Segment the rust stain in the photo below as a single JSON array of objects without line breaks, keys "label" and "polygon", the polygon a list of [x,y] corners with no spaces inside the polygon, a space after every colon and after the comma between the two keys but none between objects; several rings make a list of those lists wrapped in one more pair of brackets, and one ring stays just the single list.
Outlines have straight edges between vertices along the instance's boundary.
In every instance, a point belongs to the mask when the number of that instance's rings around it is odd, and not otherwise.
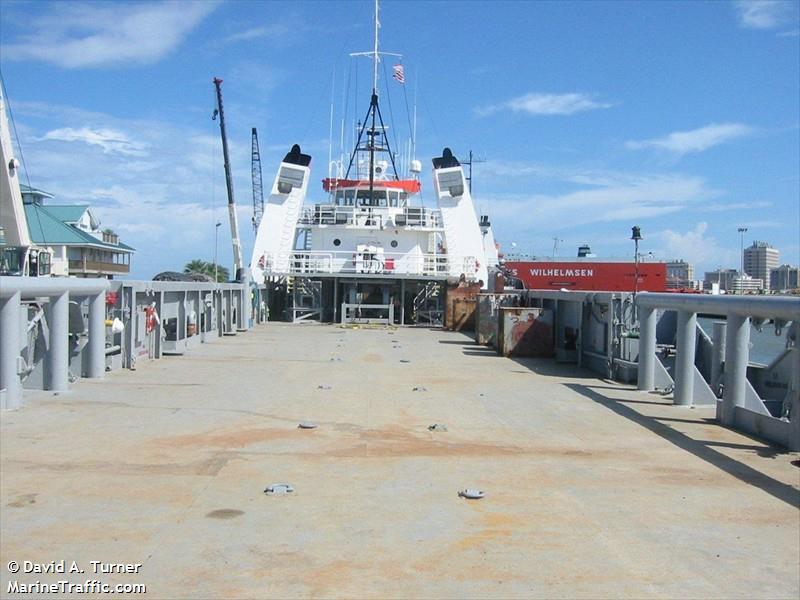
[{"label": "rust stain", "polygon": [[459,441],[452,438],[446,441],[432,438],[428,435],[421,437],[396,426],[378,430],[360,430],[359,441],[353,445],[328,451],[327,455],[342,457],[358,457],[366,455],[370,457],[409,456],[446,456],[450,455],[473,456],[519,455],[529,451],[524,448],[515,446],[475,442]]},{"label": "rust stain", "polygon": [[644,473],[652,479],[663,484],[671,484],[683,486],[689,484],[696,486],[710,486],[729,487],[735,485],[734,480],[729,480],[717,474],[710,474],[702,471],[675,467],[671,467],[660,465],[656,473]]},{"label": "rust stain", "polygon": [[380,363],[385,362],[383,358],[380,354],[374,353],[369,353],[364,355],[362,361],[370,363]]},{"label": "rust stain", "polygon": [[494,529],[489,528],[481,530],[477,533],[465,537],[454,544],[453,549],[459,551],[463,551],[478,548],[483,548],[489,543],[501,539],[507,538],[511,536],[513,531],[504,529]]},{"label": "rust stain", "polygon": [[205,515],[208,518],[218,519],[225,520],[235,518],[244,514],[244,511],[239,510],[235,509],[218,509],[210,512]]},{"label": "rust stain", "polygon": [[20,508],[31,505],[36,503],[37,493],[29,493],[27,494],[22,494],[18,495],[14,501],[8,503],[7,507]]},{"label": "rust stain", "polygon": [[230,459],[226,456],[217,456],[208,459],[183,463],[127,463],[108,461],[63,462],[49,463],[26,461],[8,461],[8,466],[17,466],[25,470],[52,472],[87,472],[101,474],[134,475],[187,475],[216,476]]},{"label": "rust stain", "polygon": [[179,448],[190,447],[197,447],[238,448],[279,439],[285,439],[297,436],[297,431],[293,428],[238,428],[240,429],[215,430],[192,434],[187,434],[158,439],[156,442],[161,445]]}]

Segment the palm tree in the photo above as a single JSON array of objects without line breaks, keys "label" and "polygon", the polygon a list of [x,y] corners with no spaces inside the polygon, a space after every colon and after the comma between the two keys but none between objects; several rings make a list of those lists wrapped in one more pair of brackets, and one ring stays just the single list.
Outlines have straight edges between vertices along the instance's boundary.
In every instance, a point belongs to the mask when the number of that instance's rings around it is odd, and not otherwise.
[{"label": "palm tree", "polygon": [[216,265],[212,262],[206,261],[199,259],[194,259],[185,265],[184,269],[184,273],[193,273],[191,272],[207,275],[213,279],[216,271],[217,277],[217,282],[223,282],[228,281],[229,275],[228,269],[224,266]]}]

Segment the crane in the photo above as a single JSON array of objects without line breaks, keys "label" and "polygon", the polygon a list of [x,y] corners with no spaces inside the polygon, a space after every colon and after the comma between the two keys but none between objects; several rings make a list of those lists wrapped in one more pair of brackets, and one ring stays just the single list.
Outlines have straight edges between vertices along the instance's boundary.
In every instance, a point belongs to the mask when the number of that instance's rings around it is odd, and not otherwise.
[{"label": "crane", "polygon": [[252,188],[253,190],[253,221],[254,230],[257,232],[264,210],[263,190],[262,181],[262,174],[257,129],[252,127],[251,162]]},{"label": "crane", "polygon": [[213,81],[216,89],[217,107],[211,119],[215,119],[218,114],[223,150],[224,165],[228,202],[228,207],[232,241],[234,265],[234,269],[236,274],[236,281],[241,281],[244,274],[241,245],[239,237],[238,219],[236,213],[232,178],[227,141],[224,118],[223,104],[221,86],[223,80],[215,77]]}]

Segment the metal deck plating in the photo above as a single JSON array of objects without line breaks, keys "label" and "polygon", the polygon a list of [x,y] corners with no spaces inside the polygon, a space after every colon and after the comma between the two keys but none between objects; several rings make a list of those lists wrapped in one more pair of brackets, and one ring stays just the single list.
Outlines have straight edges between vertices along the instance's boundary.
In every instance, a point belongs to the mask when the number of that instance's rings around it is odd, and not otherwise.
[{"label": "metal deck plating", "polygon": [[[347,597],[351,598],[444,597],[630,597],[757,598],[796,597],[800,591],[800,523],[797,454],[786,453],[710,422],[715,409],[678,407],[662,396],[599,380],[586,371],[547,360],[502,358],[460,334],[416,329],[344,329],[332,326],[267,324],[248,334],[200,345],[187,357],[172,357],[76,384],[66,393],[29,392],[21,409],[0,413],[0,569],[5,596],[9,561],[65,561],[144,564],[136,575],[103,574],[104,582],[146,583],[149,598]],[[275,481],[291,481],[294,493],[270,498],[262,490]],[[469,503],[456,495],[465,488],[485,490],[486,498]],[[65,579],[65,575],[17,574],[18,581]],[[321,425],[311,432],[296,428],[304,418]],[[429,432],[429,423],[447,423],[447,434]]]}]

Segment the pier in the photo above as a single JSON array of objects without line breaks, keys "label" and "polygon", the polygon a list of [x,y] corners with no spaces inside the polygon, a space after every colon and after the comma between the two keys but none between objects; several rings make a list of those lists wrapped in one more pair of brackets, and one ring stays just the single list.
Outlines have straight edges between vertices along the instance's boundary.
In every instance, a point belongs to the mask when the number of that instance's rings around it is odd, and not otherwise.
[{"label": "pier", "polygon": [[[796,598],[800,592],[800,472],[797,455],[716,424],[714,405],[680,406],[662,394],[599,378],[595,373],[550,359],[504,358],[461,333],[425,329],[267,323],[240,335],[211,338],[182,355],[139,360],[136,372],[124,369],[77,381],[66,390],[26,390],[21,408],[0,412],[0,579],[4,598],[10,582],[96,581],[146,585],[145,598],[395,598],[399,597],[586,598]],[[44,564],[62,560],[79,564],[85,574],[9,573],[9,561]],[[95,574],[92,563],[142,565],[124,574],[111,567]],[[295,490],[287,495],[266,496],[266,486],[287,482]],[[464,487],[484,490],[485,498],[470,501],[456,495]],[[300,421],[314,421],[316,429],[298,429]],[[447,431],[427,428],[442,423]]]}]

